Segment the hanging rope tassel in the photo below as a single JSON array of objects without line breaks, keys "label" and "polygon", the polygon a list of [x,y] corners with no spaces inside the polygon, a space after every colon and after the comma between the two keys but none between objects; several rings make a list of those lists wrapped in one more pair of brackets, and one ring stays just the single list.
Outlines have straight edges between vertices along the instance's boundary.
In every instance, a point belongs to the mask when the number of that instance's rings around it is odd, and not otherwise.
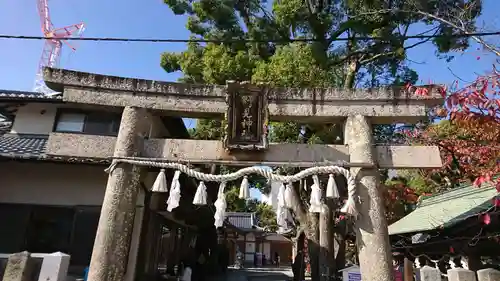
[{"label": "hanging rope tassel", "polygon": [[327,185],[326,196],[328,198],[332,198],[336,199],[340,198],[340,197],[337,185],[336,184],[335,179],[333,174],[331,174],[330,173],[329,178]]},{"label": "hanging rope tassel", "polygon": [[179,206],[179,204],[181,196],[181,188],[179,179],[180,177],[181,172],[177,170],[174,174],[171,185],[169,197],[167,201],[167,211],[171,212],[171,211]]},{"label": "hanging rope tassel", "polygon": [[222,227],[225,219],[227,204],[225,196],[225,190],[226,182],[221,182],[219,187],[217,199],[215,203],[214,203],[216,210],[214,216],[215,221],[214,224],[216,228]]},{"label": "hanging rope tassel", "polygon": [[286,213],[285,192],[285,185],[282,183],[278,191],[277,200],[277,212],[276,210],[277,225],[281,227],[286,228]]},{"label": "hanging rope tassel", "polygon": [[292,183],[290,183],[286,184],[286,185],[284,197],[285,201],[285,206],[288,208],[292,208],[293,206],[293,187]]},{"label": "hanging rope tassel", "polygon": [[344,206],[342,207],[340,211],[343,213],[349,214],[350,215],[354,217],[356,217],[358,214],[356,207],[356,203],[354,199],[350,197],[349,197],[346,202]]},{"label": "hanging rope tassel", "polygon": [[357,195],[356,188],[356,184],[354,179],[351,175],[351,177],[347,177],[348,197],[348,198],[344,206],[341,208],[340,212],[344,213],[353,217],[356,218],[358,214],[357,208],[357,204],[360,203],[360,199]]},{"label": "hanging rope tassel", "polygon": [[242,180],[239,192],[239,198],[242,199],[249,199],[250,195],[249,184],[248,177],[246,176],[244,176],[243,180]]},{"label": "hanging rope tassel", "polygon": [[157,176],[157,177],[152,187],[151,191],[154,192],[164,193],[168,192],[168,190],[167,181],[165,173],[165,169],[161,169]]},{"label": "hanging rope tassel", "polygon": [[206,205],[207,203],[207,189],[203,181],[201,181],[197,189],[192,203],[195,205]]},{"label": "hanging rope tassel", "polygon": [[314,213],[322,213],[324,210],[322,202],[322,197],[321,190],[319,182],[319,179],[317,175],[312,175],[313,181],[313,185],[311,186],[310,203],[309,212]]}]

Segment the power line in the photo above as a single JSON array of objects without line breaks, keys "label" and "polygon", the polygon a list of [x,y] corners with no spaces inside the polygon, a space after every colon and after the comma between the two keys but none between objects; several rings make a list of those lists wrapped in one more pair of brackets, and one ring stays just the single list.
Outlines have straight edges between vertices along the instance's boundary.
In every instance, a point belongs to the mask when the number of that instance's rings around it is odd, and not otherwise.
[{"label": "power line", "polygon": [[[274,43],[301,42],[312,42],[319,41],[319,39],[309,38],[279,39],[260,39],[262,40],[254,39],[173,39],[151,38],[150,39],[144,38],[125,38],[103,37],[76,37],[62,38],[38,36],[10,35],[0,35],[0,39],[34,40],[60,40],[83,41],[123,42],[132,42],[155,43],[188,43],[192,42],[205,43]],[[465,33],[450,35],[417,35],[401,36],[400,39],[418,39],[441,38],[456,38],[479,37],[500,35],[500,31],[495,32]],[[385,37],[358,37],[354,38],[334,38],[329,41],[345,41],[356,40],[361,41],[376,40],[380,41],[389,40]]]}]

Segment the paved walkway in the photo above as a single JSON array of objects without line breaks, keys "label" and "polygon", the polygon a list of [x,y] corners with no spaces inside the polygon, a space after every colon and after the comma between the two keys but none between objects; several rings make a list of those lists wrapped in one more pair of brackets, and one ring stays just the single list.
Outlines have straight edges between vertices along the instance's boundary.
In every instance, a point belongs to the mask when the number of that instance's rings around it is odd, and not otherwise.
[{"label": "paved walkway", "polygon": [[282,267],[280,268],[249,268],[239,269],[229,268],[227,274],[224,278],[218,277],[213,280],[228,281],[286,281],[291,280],[293,275],[292,271],[290,267]]}]

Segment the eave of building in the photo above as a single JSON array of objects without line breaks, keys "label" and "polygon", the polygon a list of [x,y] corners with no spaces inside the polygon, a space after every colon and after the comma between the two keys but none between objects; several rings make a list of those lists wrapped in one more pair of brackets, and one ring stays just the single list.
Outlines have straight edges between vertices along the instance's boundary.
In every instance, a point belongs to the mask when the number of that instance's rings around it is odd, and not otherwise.
[{"label": "eave of building", "polygon": [[42,161],[64,163],[92,164],[103,165],[109,165],[112,161],[109,159],[86,157],[56,156],[45,154],[48,139],[48,135],[20,135],[7,133],[0,136],[0,158],[3,158],[7,160],[32,161]]},{"label": "eave of building", "polygon": [[264,233],[265,231],[261,228],[257,226],[257,219],[255,213],[243,212],[227,212],[225,221],[227,225],[225,226],[237,231],[242,234],[251,233]]},{"label": "eave of building", "polygon": [[45,95],[40,93],[34,92],[21,91],[13,90],[4,90],[0,89],[0,101],[3,102],[44,102],[55,103],[59,101],[61,102],[63,101],[63,97],[61,93],[57,93],[53,95]]},{"label": "eave of building", "polygon": [[[44,79],[46,84],[54,90],[62,92],[64,101],[115,106],[124,106],[128,105],[142,107],[161,111],[168,115],[175,115],[184,117],[203,118],[222,117],[226,112],[226,98],[227,86],[215,85],[202,85],[166,82],[110,76],[59,69],[44,68]],[[355,114],[360,114],[371,117],[373,123],[393,123],[396,119],[400,122],[413,123],[427,117],[427,110],[434,106],[443,103],[443,98],[434,85],[429,86],[429,96],[421,96],[410,93],[402,88],[386,88],[346,91],[341,89],[327,88],[275,88],[250,85],[246,87],[257,88],[267,92],[268,98],[270,119],[279,121],[284,120],[291,120],[329,122]]]},{"label": "eave of building", "polygon": [[12,119],[16,112],[18,107],[24,104],[29,103],[63,103],[63,98],[61,93],[57,93],[50,96],[44,95],[40,93],[23,91],[11,90],[4,90],[0,89],[0,115],[1,115],[8,119]]}]

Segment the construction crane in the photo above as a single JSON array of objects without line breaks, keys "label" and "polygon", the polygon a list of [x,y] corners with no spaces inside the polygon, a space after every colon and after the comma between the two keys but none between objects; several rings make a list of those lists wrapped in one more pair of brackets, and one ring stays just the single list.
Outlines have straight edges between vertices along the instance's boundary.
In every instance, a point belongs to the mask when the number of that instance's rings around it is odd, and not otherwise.
[{"label": "construction crane", "polygon": [[39,64],[33,91],[48,95],[53,95],[55,92],[48,88],[45,84],[43,77],[43,66],[52,67],[58,67],[60,59],[63,43],[67,45],[72,51],[76,50],[76,47],[71,45],[66,39],[75,35],[77,36],[81,36],[85,27],[84,22],[60,28],[54,28],[50,16],[48,2],[50,0],[37,0],[38,10],[41,23],[41,27],[44,37],[49,37],[52,39],[46,39]]}]

